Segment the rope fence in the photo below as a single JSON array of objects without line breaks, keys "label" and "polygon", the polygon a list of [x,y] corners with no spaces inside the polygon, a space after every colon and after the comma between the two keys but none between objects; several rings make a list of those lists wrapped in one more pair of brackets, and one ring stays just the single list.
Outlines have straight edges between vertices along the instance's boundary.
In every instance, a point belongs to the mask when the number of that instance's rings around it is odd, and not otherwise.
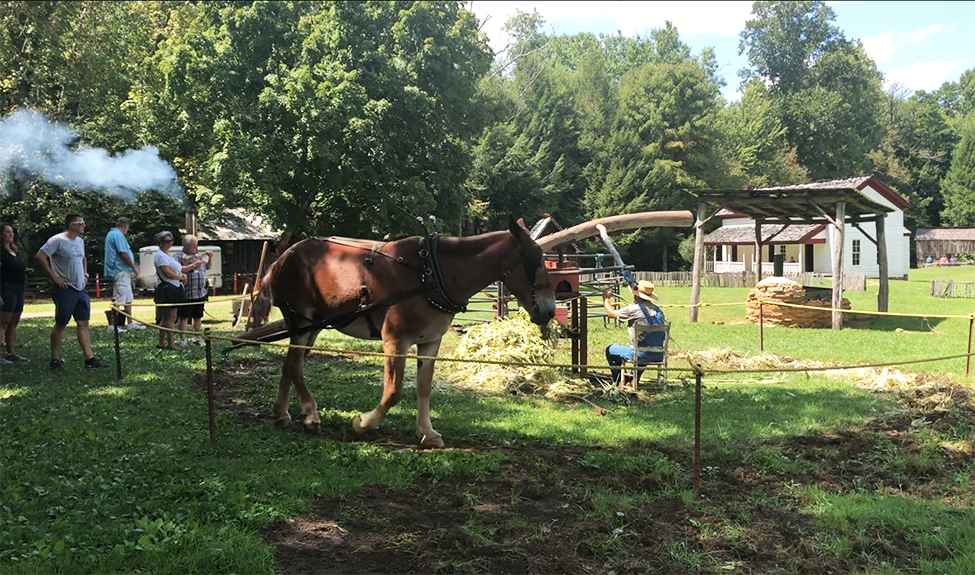
[{"label": "rope fence", "polygon": [[[785,367],[753,369],[725,369],[705,368],[688,360],[689,367],[668,367],[668,371],[693,374],[695,382],[694,417],[694,473],[693,482],[695,495],[700,497],[702,380],[706,375],[739,374],[809,373],[859,369],[876,369],[907,365],[912,365],[966,358],[966,378],[970,373],[970,364],[972,356],[972,327],[975,320],[975,313],[967,315],[917,314],[902,314],[886,312],[865,312],[850,310],[840,310],[761,300],[758,305],[766,304],[813,309],[824,312],[868,313],[901,317],[969,319],[969,333],[967,353],[939,357],[857,365]],[[199,332],[178,330],[144,322],[124,312],[119,304],[112,303],[111,308],[118,314],[146,326],[162,331],[183,335],[189,334],[203,337],[205,349],[208,412],[210,444],[214,444],[216,440],[215,411],[215,391],[213,373],[212,345],[214,341],[302,350],[353,356],[425,360],[516,367],[542,367],[577,370],[584,369],[610,370],[620,366],[580,364],[569,364],[460,358],[341,349],[323,346],[296,345],[283,342],[262,342],[234,337],[215,335],[209,327]],[[118,327],[115,323],[114,338],[117,373],[118,379],[122,379],[121,349]],[[695,306],[675,304],[658,306],[678,308],[742,305],[736,302],[721,304],[700,303]],[[636,366],[638,372],[657,368],[653,366]],[[251,296],[236,296],[225,300],[247,299]],[[162,306],[179,306],[188,304],[158,304]],[[602,409],[596,409],[601,416],[605,413]]]}]

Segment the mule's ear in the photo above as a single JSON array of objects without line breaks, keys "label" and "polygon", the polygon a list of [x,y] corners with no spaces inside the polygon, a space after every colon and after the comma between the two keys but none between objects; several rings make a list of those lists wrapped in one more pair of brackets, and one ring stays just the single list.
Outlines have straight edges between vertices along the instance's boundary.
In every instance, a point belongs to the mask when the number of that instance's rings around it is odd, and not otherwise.
[{"label": "mule's ear", "polygon": [[516,221],[512,215],[509,215],[509,231],[515,238],[520,239],[520,235],[522,232],[523,225],[523,221],[521,220]]}]

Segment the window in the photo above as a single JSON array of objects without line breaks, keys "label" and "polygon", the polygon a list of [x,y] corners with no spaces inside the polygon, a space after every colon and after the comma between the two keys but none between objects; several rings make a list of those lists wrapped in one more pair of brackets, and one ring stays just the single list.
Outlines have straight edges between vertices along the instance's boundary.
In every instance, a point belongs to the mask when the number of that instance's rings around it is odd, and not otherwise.
[{"label": "window", "polygon": [[855,238],[852,242],[852,265],[856,266],[860,266],[861,256],[861,241]]},{"label": "window", "polygon": [[787,254],[786,253],[786,245],[782,244],[780,247],[779,253],[783,255]]}]

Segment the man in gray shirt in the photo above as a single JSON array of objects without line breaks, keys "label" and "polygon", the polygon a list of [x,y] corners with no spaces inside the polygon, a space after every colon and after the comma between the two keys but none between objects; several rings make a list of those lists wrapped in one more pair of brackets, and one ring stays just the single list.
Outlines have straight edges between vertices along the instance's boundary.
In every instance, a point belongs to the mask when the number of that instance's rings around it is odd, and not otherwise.
[{"label": "man in gray shirt", "polygon": [[85,289],[88,278],[84,242],[81,236],[85,230],[85,221],[79,214],[70,214],[65,219],[65,232],[53,236],[41,247],[36,256],[41,267],[51,278],[54,283],[52,290],[52,297],[55,304],[55,323],[51,336],[51,356],[50,369],[60,371],[65,369],[59,355],[65,329],[73,316],[77,326],[77,337],[85,358],[84,367],[89,368],[99,368],[103,365],[92,353],[89,333],[90,299]]}]

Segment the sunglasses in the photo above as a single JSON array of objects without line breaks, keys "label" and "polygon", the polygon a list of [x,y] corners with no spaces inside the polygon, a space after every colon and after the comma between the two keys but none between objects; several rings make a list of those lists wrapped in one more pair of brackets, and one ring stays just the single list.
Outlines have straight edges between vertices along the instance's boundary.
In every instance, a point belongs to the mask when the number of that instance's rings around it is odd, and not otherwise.
[{"label": "sunglasses", "polygon": [[86,225],[84,221],[74,221],[76,222],[72,222],[71,225],[77,225],[84,226]]}]

